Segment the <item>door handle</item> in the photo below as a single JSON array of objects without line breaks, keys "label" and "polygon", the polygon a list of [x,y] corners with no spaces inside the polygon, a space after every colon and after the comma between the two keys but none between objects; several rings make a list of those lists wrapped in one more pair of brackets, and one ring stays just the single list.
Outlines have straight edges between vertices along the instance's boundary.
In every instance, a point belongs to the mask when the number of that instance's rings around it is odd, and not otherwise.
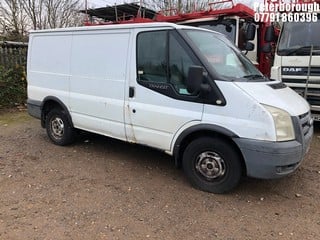
[{"label": "door handle", "polygon": [[129,87],[129,98],[133,98],[135,94],[135,88],[133,87]]}]

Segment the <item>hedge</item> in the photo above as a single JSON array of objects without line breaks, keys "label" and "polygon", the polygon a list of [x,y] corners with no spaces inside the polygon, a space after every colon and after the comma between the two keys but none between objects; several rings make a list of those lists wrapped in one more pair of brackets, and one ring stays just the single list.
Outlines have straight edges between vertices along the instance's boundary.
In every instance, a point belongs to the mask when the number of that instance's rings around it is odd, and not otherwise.
[{"label": "hedge", "polygon": [[0,65],[0,107],[9,107],[24,104],[27,98],[27,84],[26,79],[25,66],[18,65],[10,68],[6,68]]}]

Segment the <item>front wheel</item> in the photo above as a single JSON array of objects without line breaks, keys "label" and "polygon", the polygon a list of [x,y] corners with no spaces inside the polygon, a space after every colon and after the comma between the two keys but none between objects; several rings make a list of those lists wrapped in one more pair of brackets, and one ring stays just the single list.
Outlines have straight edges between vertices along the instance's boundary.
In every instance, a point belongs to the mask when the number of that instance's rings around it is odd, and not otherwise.
[{"label": "front wheel", "polygon": [[69,121],[64,111],[59,109],[52,109],[48,114],[46,118],[46,122],[45,123],[47,134],[52,142],[57,145],[63,146],[72,143],[74,140],[75,131],[74,129],[69,122]]},{"label": "front wheel", "polygon": [[239,183],[241,178],[242,172],[241,160],[239,154],[229,142],[220,139],[209,137],[204,137],[192,141],[186,148],[184,152],[182,165],[185,173],[192,185],[201,190],[214,193],[224,193],[229,191],[236,187]]}]

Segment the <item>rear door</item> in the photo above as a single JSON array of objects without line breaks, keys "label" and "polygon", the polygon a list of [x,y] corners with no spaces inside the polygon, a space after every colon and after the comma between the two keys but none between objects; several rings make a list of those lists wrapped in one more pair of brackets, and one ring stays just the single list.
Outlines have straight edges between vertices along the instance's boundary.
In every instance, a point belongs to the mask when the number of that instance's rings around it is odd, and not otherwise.
[{"label": "rear door", "polygon": [[193,125],[201,121],[203,109],[203,104],[198,97],[189,93],[186,88],[186,80],[189,67],[193,65],[199,65],[198,61],[186,44],[176,31],[172,30],[158,30],[156,31],[146,31],[135,34],[136,42],[131,59],[131,70],[129,78],[129,83],[127,87],[127,95],[125,112],[126,132],[128,141],[136,142],[169,151],[171,146],[173,137],[178,130],[183,128],[186,124]]}]

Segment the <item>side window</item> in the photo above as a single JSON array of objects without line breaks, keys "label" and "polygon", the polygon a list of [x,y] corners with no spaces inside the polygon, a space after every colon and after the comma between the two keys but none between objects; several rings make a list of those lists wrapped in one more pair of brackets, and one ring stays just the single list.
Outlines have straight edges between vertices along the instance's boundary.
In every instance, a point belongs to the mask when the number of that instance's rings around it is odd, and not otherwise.
[{"label": "side window", "polygon": [[[189,67],[195,65],[200,65],[200,62],[194,61],[195,57],[191,57],[191,53],[187,52],[188,47],[181,44],[186,44],[178,40],[173,31],[153,31],[151,32],[143,32],[138,35],[137,42],[137,78],[140,83],[144,85],[151,83],[164,84],[168,86],[161,89],[172,89],[173,94],[184,95],[191,95],[187,90],[186,83]],[[172,95],[171,93],[167,93],[167,95]],[[153,86],[150,84],[146,86]]]},{"label": "side window", "polygon": [[190,66],[199,65],[194,62],[191,58],[186,51],[172,34],[170,34],[169,43],[169,79],[170,83],[174,86],[175,90],[180,94],[187,95],[191,94],[187,92],[186,81],[188,75],[188,71]]},{"label": "side window", "polygon": [[138,56],[137,61],[137,68],[138,80],[154,82],[161,83],[167,83],[167,31],[157,31],[155,32],[148,32],[140,33],[138,36],[137,52]]}]

